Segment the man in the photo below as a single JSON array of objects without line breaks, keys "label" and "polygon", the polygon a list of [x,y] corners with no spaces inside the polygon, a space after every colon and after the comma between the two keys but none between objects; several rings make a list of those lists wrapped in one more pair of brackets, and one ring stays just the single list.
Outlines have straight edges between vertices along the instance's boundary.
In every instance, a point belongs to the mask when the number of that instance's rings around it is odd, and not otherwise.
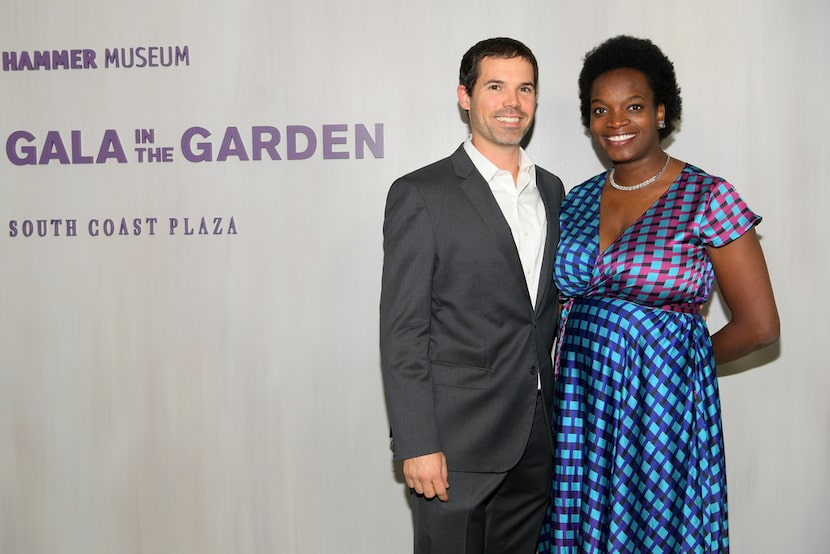
[{"label": "man", "polygon": [[533,121],[536,107],[538,67],[534,55],[524,44],[506,37],[480,41],[463,56],[457,93],[460,106],[468,113],[471,135],[451,156],[398,179],[389,190],[384,223],[384,259],[381,300],[381,362],[395,457],[402,461],[406,483],[414,492],[412,503],[416,553],[533,553],[549,497],[552,453],[547,413],[553,386],[551,351],[558,312],[557,295],[552,282],[552,260],[558,238],[558,211],[564,191],[560,179],[531,163],[520,144]]}]

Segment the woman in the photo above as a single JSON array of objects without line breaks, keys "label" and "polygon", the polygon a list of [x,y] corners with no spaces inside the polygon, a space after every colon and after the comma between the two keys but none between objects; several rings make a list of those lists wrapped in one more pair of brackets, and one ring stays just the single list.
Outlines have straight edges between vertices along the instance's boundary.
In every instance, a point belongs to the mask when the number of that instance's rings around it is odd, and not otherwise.
[{"label": "woman", "polygon": [[[754,228],[760,221],[728,182],[665,154],[660,145],[681,118],[681,100],[672,63],[648,40],[618,35],[588,53],[579,78],[582,119],[597,146],[613,162],[613,167],[570,191],[561,208],[561,236],[553,275],[564,301],[557,352],[558,375],[554,400],[555,462],[552,499],[539,552],[728,552],[726,473],[715,363],[729,362],[778,339],[779,321],[765,260]],[[715,279],[731,315],[729,322],[711,337],[699,309],[709,298]]]}]

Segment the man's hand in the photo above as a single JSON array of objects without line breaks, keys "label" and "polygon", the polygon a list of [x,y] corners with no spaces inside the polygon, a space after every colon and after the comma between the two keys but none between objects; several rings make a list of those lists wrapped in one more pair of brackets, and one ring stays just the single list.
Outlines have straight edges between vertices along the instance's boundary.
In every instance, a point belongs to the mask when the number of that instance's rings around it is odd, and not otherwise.
[{"label": "man's hand", "polygon": [[403,471],[407,486],[428,499],[435,497],[444,502],[448,500],[447,488],[449,488],[447,467],[445,456],[442,451],[422,456],[406,459],[403,463]]}]

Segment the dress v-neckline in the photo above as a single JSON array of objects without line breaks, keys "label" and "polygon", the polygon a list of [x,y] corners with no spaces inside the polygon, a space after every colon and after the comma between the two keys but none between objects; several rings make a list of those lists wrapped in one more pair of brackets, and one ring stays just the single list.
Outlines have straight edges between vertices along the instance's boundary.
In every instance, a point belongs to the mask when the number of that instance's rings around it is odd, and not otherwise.
[{"label": "dress v-neckline", "polygon": [[602,259],[626,236],[651,212],[658,206],[677,185],[681,177],[686,171],[686,163],[683,167],[678,175],[660,196],[659,196],[628,226],[622,230],[616,238],[607,245],[604,249],[602,248],[600,231],[601,219],[602,198],[607,176],[599,184],[599,190],[597,206],[596,227],[595,232],[597,253],[597,261]]}]

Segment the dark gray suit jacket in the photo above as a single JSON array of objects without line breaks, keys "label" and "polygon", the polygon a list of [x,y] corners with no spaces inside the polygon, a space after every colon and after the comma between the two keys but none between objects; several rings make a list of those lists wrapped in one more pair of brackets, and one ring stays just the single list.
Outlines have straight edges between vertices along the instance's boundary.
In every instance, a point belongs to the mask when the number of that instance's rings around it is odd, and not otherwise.
[{"label": "dark gray suit jacket", "polygon": [[565,191],[559,178],[536,166],[537,185],[547,211],[548,226],[536,306],[533,310],[517,249],[508,225],[486,181],[476,169],[462,145],[453,155],[398,179],[389,190],[384,221],[384,257],[380,311],[381,364],[395,457],[400,460],[443,450],[450,470],[480,472],[506,472],[521,458],[531,430],[537,391],[537,374],[541,374],[543,393],[549,406],[553,384],[551,352],[558,314],[558,299],[552,280],[552,264],[558,237],[558,210]]}]

